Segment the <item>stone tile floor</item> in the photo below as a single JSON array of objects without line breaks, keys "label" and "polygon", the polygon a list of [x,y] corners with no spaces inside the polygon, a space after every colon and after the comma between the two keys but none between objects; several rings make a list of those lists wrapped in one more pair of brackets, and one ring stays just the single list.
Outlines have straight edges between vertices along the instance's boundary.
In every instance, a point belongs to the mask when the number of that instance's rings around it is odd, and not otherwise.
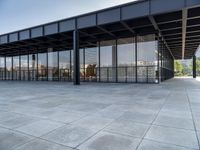
[{"label": "stone tile floor", "polygon": [[200,81],[192,79],[173,79],[157,85],[151,84],[124,84],[90,83],[83,83],[79,86],[73,86],[72,83],[46,82],[20,82],[4,81],[0,82],[0,150],[98,150],[199,150],[200,128]]}]

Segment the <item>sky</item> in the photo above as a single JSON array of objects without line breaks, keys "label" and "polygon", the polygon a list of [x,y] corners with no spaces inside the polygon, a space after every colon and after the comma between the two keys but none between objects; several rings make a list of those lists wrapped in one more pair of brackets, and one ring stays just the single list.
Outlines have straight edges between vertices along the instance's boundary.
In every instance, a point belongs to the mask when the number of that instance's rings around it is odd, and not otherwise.
[{"label": "sky", "polygon": [[74,16],[93,11],[121,4],[130,2],[136,0],[0,0],[0,35],[6,33],[38,25],[58,20]]}]

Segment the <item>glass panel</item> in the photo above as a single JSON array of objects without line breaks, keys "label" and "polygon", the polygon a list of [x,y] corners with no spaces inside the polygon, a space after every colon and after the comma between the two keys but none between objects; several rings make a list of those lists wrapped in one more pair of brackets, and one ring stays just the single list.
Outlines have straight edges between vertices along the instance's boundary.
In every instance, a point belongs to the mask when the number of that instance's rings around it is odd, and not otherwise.
[{"label": "glass panel", "polygon": [[28,55],[24,55],[22,56],[21,57],[21,80],[28,80]]},{"label": "glass panel", "polygon": [[54,81],[59,79],[58,63],[58,52],[51,52],[49,53],[48,54],[48,80],[52,81],[52,80]]},{"label": "glass panel", "polygon": [[74,61],[73,63],[74,59],[74,55],[73,57],[74,51],[75,50],[71,50],[71,76],[72,82],[74,77],[73,72],[73,67]]},{"label": "glass panel", "polygon": [[19,56],[14,56],[13,59],[13,80],[20,80],[20,69],[19,60]]},{"label": "glass panel", "polygon": [[60,80],[66,81],[70,81],[71,80],[71,76],[70,63],[70,50],[66,51],[60,51],[59,54],[59,64],[60,76]]},{"label": "glass panel", "polygon": [[138,82],[158,82],[157,79],[158,79],[157,62],[158,64],[157,58],[158,54],[157,53],[157,42],[155,39],[155,35],[149,35],[145,36],[140,36],[138,37],[137,50],[137,63],[138,67],[137,70],[138,78]]},{"label": "glass panel", "polygon": [[6,57],[6,80],[12,80],[12,57]]},{"label": "glass panel", "polygon": [[117,53],[116,46],[116,42],[113,40],[109,41],[104,41],[100,42],[100,69],[101,67],[100,72],[100,80],[104,82],[116,82],[116,62],[117,58],[116,51]]},{"label": "glass panel", "polygon": [[36,80],[37,66],[37,54],[32,54],[30,55],[29,56],[29,79],[32,81]]},{"label": "glass panel", "polygon": [[97,81],[97,67],[98,57],[97,52],[98,54],[98,48],[96,47],[92,48],[86,48],[85,51],[85,80],[88,81]]},{"label": "glass panel", "polygon": [[135,82],[136,80],[136,76],[135,59],[135,43],[134,38],[122,38],[124,39],[119,39],[118,42],[117,54],[118,56],[118,82]]},{"label": "glass panel", "polygon": [[4,80],[5,76],[5,57],[0,57],[0,80]]},{"label": "glass panel", "polygon": [[85,70],[84,66],[85,68],[84,63],[85,63],[84,60],[84,49],[80,49],[79,51],[80,57],[79,55],[80,59],[80,80],[83,81],[85,80]]},{"label": "glass panel", "polygon": [[39,81],[43,80],[47,80],[47,53],[38,53],[38,80],[41,80]]}]

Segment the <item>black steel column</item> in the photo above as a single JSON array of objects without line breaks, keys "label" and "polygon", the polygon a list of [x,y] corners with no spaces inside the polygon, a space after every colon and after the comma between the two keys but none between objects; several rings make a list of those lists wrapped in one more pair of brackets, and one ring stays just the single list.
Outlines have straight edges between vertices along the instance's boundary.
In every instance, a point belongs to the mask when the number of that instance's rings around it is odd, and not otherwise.
[{"label": "black steel column", "polygon": [[70,63],[69,61],[70,65],[70,69],[69,67],[70,71],[70,81],[72,81],[72,50],[70,50]]},{"label": "black steel column", "polygon": [[59,65],[60,61],[59,54],[60,52],[58,50],[57,55],[57,61],[58,73],[58,79],[56,80],[60,81],[60,63]]},{"label": "black steel column", "polygon": [[116,67],[115,65],[116,68],[115,73],[116,71],[115,75],[116,73],[116,82],[118,82],[118,40],[116,40],[115,43],[115,48],[116,54],[115,52],[116,57],[115,55],[116,59]]},{"label": "black steel column", "polygon": [[28,58],[27,62],[28,60],[28,81],[30,81],[30,70],[29,65],[30,67],[29,62],[29,52],[28,50],[27,60]]},{"label": "black steel column", "polygon": [[46,61],[46,65],[47,65],[45,70],[46,76],[46,81],[50,80],[49,79],[49,69],[48,64],[49,66],[48,58],[49,50],[47,48]]},{"label": "black steel column", "polygon": [[79,50],[79,35],[78,30],[74,30],[73,33],[73,43],[74,57],[73,55],[74,61],[73,69],[74,75],[73,73],[74,77],[74,85],[79,85],[80,83],[80,65]]},{"label": "black steel column", "polygon": [[99,83],[101,80],[101,69],[100,66],[101,68],[100,62],[101,64],[100,57],[101,59],[100,54],[100,42],[98,42],[98,63],[99,69],[98,67],[99,71]]},{"label": "black steel column", "polygon": [[196,78],[196,56],[194,54],[193,59],[193,78]]},{"label": "black steel column", "polygon": [[4,67],[5,65],[4,72],[4,80],[7,80],[7,70],[6,59],[6,55],[4,58]]},{"label": "black steel column", "polygon": [[13,79],[13,55],[12,58],[11,62],[12,60],[12,81]]},{"label": "black steel column", "polygon": [[83,48],[83,63],[84,75],[84,82],[86,78],[86,74],[85,63],[85,48]]},{"label": "black steel column", "polygon": [[135,80],[137,84],[138,80],[138,76],[137,69],[138,69],[137,66],[138,68],[137,61],[137,44],[138,40],[137,39],[137,34],[135,37]]},{"label": "black steel column", "polygon": [[19,80],[21,80],[21,53],[20,51],[19,60]]}]

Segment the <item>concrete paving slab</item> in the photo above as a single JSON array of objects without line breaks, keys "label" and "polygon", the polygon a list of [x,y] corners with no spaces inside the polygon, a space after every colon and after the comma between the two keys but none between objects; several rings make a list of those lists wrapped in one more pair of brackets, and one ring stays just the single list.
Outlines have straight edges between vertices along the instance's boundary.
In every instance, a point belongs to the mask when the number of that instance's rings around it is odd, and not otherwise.
[{"label": "concrete paving slab", "polygon": [[155,140],[156,141],[171,144],[173,144],[185,147],[190,148],[198,149],[199,148],[198,143],[195,132],[190,130],[177,129],[173,128],[157,126],[152,126],[145,137],[145,139]]},{"label": "concrete paving slab", "polygon": [[87,141],[83,144],[78,147],[79,150],[135,150],[137,147],[140,141],[141,140],[136,138],[125,136],[124,136],[116,134],[104,132],[101,132],[99,133],[89,140]]},{"label": "concrete paving slab", "polygon": [[64,124],[56,122],[54,122],[46,120],[39,120],[41,121],[34,122],[20,127],[15,129],[16,130],[33,136],[39,137],[52,131],[62,126],[64,126]]}]

